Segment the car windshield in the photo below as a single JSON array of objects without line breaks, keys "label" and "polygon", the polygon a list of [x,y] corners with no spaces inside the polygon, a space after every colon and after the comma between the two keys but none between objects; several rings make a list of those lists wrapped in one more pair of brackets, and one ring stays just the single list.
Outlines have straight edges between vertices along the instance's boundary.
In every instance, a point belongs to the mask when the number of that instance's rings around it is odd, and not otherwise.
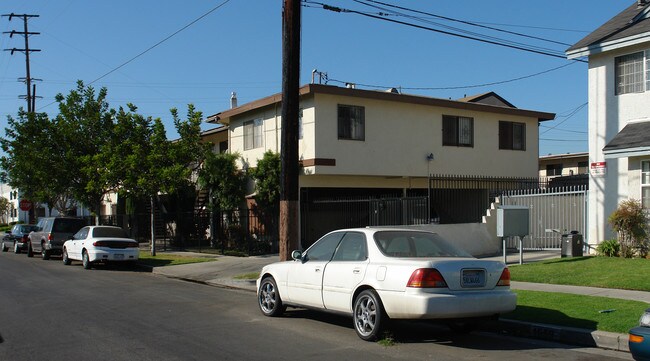
[{"label": "car windshield", "polygon": [[93,237],[109,237],[124,238],[128,238],[127,234],[126,233],[123,229],[114,227],[97,227],[99,228],[94,228],[93,233]]},{"label": "car windshield", "polygon": [[52,232],[71,233],[75,233],[81,228],[86,225],[85,224],[84,220],[80,219],[56,219],[52,228]]},{"label": "car windshield", "polygon": [[29,232],[37,230],[37,227],[34,225],[21,225],[19,231],[22,233],[29,233]]},{"label": "car windshield", "polygon": [[435,257],[472,257],[471,255],[455,246],[434,233],[413,231],[380,231],[375,233],[374,237],[375,241],[381,252],[390,257],[416,258]]}]

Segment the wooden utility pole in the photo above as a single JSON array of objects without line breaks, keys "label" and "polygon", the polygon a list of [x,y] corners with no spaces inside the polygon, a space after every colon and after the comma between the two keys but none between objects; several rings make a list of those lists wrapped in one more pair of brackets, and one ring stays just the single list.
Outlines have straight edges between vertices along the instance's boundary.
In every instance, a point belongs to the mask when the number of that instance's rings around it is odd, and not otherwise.
[{"label": "wooden utility pole", "polygon": [[30,49],[29,44],[29,37],[32,35],[38,35],[41,33],[35,32],[28,32],[28,19],[34,17],[39,17],[39,15],[19,14],[12,14],[1,15],[4,17],[8,17],[10,22],[13,17],[22,18],[24,25],[24,31],[21,32],[13,30],[9,32],[3,32],[10,35],[10,38],[17,34],[24,36],[25,46],[22,50],[18,48],[4,49],[6,51],[11,51],[12,56],[17,51],[24,53],[26,58],[26,76],[24,80],[26,84],[27,92],[26,96],[20,96],[25,98],[27,102],[27,110],[29,114],[35,111],[35,84],[32,89],[32,81],[37,79],[31,79],[30,68],[30,53],[40,51],[40,49]]},{"label": "wooden utility pole", "polygon": [[291,252],[299,247],[299,178],[298,155],[298,138],[300,54],[301,0],[284,0],[283,11],[282,54],[282,103],[281,155],[280,217],[279,236],[279,252],[280,260],[291,260]]}]

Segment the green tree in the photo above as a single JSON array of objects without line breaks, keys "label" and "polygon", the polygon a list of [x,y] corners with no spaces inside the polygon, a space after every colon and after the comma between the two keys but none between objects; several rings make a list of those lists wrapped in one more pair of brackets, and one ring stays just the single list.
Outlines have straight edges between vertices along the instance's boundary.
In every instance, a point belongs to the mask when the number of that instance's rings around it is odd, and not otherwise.
[{"label": "green tree", "polygon": [[257,167],[249,171],[249,173],[256,183],[256,204],[265,212],[276,212],[279,208],[280,186],[281,164],[280,155],[268,149],[264,154],[262,159],[258,160]]},{"label": "green tree", "polygon": [[236,163],[239,158],[239,154],[233,153],[221,153],[217,154],[209,152],[206,157],[203,166],[198,173],[197,183],[199,188],[208,192],[210,208],[212,210],[230,210],[238,208],[245,196],[245,180],[244,173],[238,169]]},{"label": "green tree", "polygon": [[60,155],[62,164],[60,166],[64,171],[68,192],[80,203],[87,207],[99,220],[102,201],[104,197],[114,186],[111,181],[110,170],[105,166],[107,155],[105,150],[113,134],[113,118],[116,112],[110,108],[107,99],[107,88],[102,88],[97,94],[92,86],[85,87],[83,81],[78,81],[76,89],[71,90],[67,96],[57,93],[56,100],[59,104],[59,114],[55,120],[55,143],[61,145]]},{"label": "green tree", "polygon": [[18,113],[17,118],[8,117],[8,125],[5,129],[5,137],[0,139],[0,143],[5,154],[0,159],[3,180],[14,188],[19,189],[25,197],[35,202],[46,204],[51,211],[58,199],[65,197],[65,173],[61,168],[62,151],[60,145],[55,140],[55,128],[46,113],[28,113],[21,108]]},{"label": "green tree", "polygon": [[0,197],[0,220],[1,218],[3,223],[8,223],[8,217],[11,210],[12,206],[11,202],[5,197]]}]

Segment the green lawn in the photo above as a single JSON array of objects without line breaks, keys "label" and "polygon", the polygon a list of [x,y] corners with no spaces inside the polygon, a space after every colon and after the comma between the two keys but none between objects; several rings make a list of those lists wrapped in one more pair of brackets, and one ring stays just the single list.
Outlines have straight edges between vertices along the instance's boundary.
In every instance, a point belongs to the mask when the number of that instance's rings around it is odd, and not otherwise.
[{"label": "green lawn", "polygon": [[631,328],[636,326],[641,315],[649,305],[643,302],[624,300],[610,298],[546,292],[515,290],[518,296],[516,311],[501,316],[501,318],[530,322],[556,325],[620,333],[627,333]]},{"label": "green lawn", "polygon": [[192,263],[205,262],[216,261],[216,258],[210,257],[188,257],[175,254],[158,253],[155,257],[151,256],[149,251],[140,251],[138,263],[149,266],[153,267],[168,266],[186,264]]},{"label": "green lawn", "polygon": [[563,258],[521,265],[509,266],[512,281],[584,286],[650,291],[650,259],[632,259],[601,257],[579,257],[577,258]]}]

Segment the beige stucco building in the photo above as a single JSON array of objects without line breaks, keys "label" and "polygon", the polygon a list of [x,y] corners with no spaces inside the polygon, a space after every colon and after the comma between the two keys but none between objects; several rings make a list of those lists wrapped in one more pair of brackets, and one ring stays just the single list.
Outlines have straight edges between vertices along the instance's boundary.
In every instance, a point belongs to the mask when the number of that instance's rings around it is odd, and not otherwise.
[{"label": "beige stucco building", "polygon": [[[538,173],[538,122],[554,119],[554,114],[516,108],[493,92],[459,100],[452,100],[402,94],[394,90],[385,92],[364,90],[315,84],[300,87],[300,115],[299,156],[302,167],[300,188],[384,188],[399,189],[426,188],[428,174],[503,176],[508,177],[536,177]],[[208,122],[225,124],[229,127],[228,138],[230,151],[239,153],[242,157],[242,167],[254,167],[265,151],[281,152],[281,95],[277,94],[221,112],[208,118]]]}]

